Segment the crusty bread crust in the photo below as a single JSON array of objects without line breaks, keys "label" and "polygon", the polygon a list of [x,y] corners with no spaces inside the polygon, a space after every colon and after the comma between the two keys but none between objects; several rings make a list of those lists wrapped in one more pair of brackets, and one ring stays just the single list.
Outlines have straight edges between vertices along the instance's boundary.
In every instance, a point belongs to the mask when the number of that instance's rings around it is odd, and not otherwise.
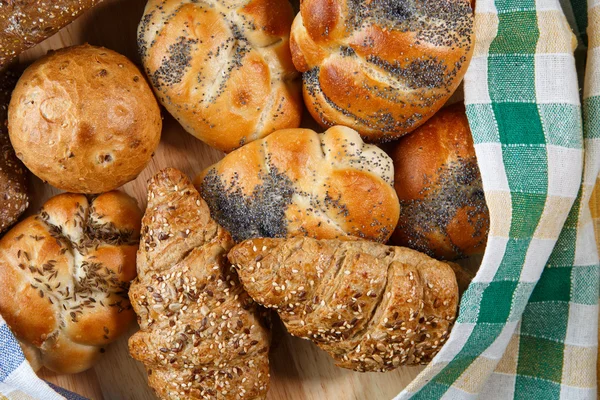
[{"label": "crusty bread crust", "polygon": [[311,340],[333,357],[338,366],[359,371],[388,371],[403,365],[428,363],[446,341],[457,312],[458,290],[456,278],[450,266],[413,250],[364,241],[318,240],[304,237],[288,239],[254,239],[243,242],[232,249],[228,256],[231,263],[237,267],[241,282],[251,297],[259,303],[278,312],[288,331],[293,335]]},{"label": "crusty bread crust", "polygon": [[2,71],[0,74],[0,233],[8,229],[29,206],[29,200],[27,192],[27,171],[18,159],[10,142],[7,127],[7,112],[12,90],[17,82],[17,75],[11,71]]},{"label": "crusty bread crust", "polygon": [[42,365],[59,373],[76,373],[90,368],[107,345],[126,331],[134,315],[127,296],[129,281],[135,277],[135,257],[139,235],[141,212],[133,199],[121,192],[109,192],[94,198],[76,194],[61,194],[47,201],[39,213],[26,219],[10,230],[0,241],[0,312],[15,335],[27,350],[26,355],[33,365]]},{"label": "crusty bread crust", "polygon": [[292,62],[289,46],[289,34],[293,16],[293,10],[288,0],[197,1],[187,0],[149,0],[138,30],[138,48],[147,74],[160,101],[188,132],[215,148],[228,152],[279,129],[299,127],[302,115],[301,82]]},{"label": "crusty bread crust", "polygon": [[366,140],[383,142],[392,140],[412,131],[434,114],[446,101],[458,87],[468,67],[473,51],[473,13],[469,0],[421,0],[417,1],[395,0],[303,0],[291,31],[291,47],[294,64],[303,74],[303,91],[305,102],[311,114],[322,126],[345,125],[357,130]]},{"label": "crusty bread crust", "polygon": [[483,187],[468,121],[463,104],[457,104],[443,109],[412,134],[397,141],[389,153],[394,162],[395,186],[401,205],[401,210],[399,222],[391,240],[393,244],[412,248],[440,259],[452,260],[482,253],[485,249],[489,227],[489,213],[484,196]]},{"label": "crusty bread crust", "polygon": [[379,147],[364,144],[359,135],[350,128],[335,126],[322,135],[308,129],[281,130],[232,152],[219,162],[204,171],[196,178],[195,183],[209,206],[213,217],[239,241],[254,237],[281,237],[304,235],[320,238],[332,238],[350,235],[381,242],[387,241],[396,225],[399,213],[398,199],[392,185],[393,167],[390,158]]},{"label": "crusty bread crust", "polygon": [[268,329],[264,326],[262,312],[241,287],[235,271],[225,258],[233,243],[229,234],[211,218],[209,209],[187,177],[179,171],[170,168],[159,172],[150,180],[148,192],[148,206],[142,222],[142,238],[138,254],[138,279],[133,283],[129,294],[140,325],[140,331],[130,338],[129,345],[131,355],[144,363],[148,372],[149,384],[161,399],[233,399],[261,399],[266,396],[269,382],[269,367],[268,354],[270,338]]},{"label": "crusty bread crust", "polygon": [[159,106],[150,88],[138,68],[124,56],[106,48],[83,45],[58,50],[42,58],[26,69],[14,90],[9,108],[9,134],[17,155],[32,173],[56,187],[67,191],[79,193],[102,193],[116,188],[135,178],[148,164],[160,140],[162,124]]}]

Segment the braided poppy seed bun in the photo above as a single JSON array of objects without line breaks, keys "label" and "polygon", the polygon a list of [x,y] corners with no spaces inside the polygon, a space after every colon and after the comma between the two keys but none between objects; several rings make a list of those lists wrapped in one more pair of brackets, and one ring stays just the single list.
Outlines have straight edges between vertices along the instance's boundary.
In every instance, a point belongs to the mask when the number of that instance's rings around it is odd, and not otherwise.
[{"label": "braided poppy seed bun", "polygon": [[394,163],[395,179],[395,188],[401,204],[400,220],[391,241],[395,245],[410,247],[440,259],[455,259],[481,253],[485,250],[489,226],[489,213],[485,200],[479,171],[468,121],[463,104],[457,104],[443,109],[425,124],[410,135],[399,140],[394,146],[390,153]]},{"label": "braided poppy seed bun", "polygon": [[206,0],[202,1],[180,0],[149,0],[138,29],[138,48],[147,74],[160,101],[188,132],[213,147],[228,152],[279,129],[299,127],[301,121],[302,105],[299,75],[292,62],[289,46],[289,34],[294,15],[289,0]]},{"label": "braided poppy seed bun", "polygon": [[469,0],[304,0],[292,27],[291,47],[294,64],[303,74],[303,90],[305,102],[312,116],[323,126],[344,125],[356,130],[368,141],[389,141],[410,132],[422,124],[439,109],[458,87],[465,73],[473,52],[473,13]]}]

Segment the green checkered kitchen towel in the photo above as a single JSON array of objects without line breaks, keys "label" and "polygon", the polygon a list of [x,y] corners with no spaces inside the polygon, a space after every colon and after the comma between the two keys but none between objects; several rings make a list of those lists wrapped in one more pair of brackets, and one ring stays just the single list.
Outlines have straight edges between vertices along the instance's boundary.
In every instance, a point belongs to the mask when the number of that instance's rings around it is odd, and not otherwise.
[{"label": "green checkered kitchen towel", "polygon": [[[477,0],[475,19],[476,51],[465,79],[465,100],[491,218],[490,236],[480,270],[461,301],[459,316],[448,342],[429,366],[396,398],[433,399],[506,399],[510,398],[547,399],[596,399],[596,373],[599,279],[598,256],[588,202],[598,173],[600,154],[600,0],[581,1],[535,0]],[[574,52],[577,46],[577,36],[582,48],[589,40],[582,118],[577,70]],[[585,35],[585,21],[589,15],[589,29]]]}]

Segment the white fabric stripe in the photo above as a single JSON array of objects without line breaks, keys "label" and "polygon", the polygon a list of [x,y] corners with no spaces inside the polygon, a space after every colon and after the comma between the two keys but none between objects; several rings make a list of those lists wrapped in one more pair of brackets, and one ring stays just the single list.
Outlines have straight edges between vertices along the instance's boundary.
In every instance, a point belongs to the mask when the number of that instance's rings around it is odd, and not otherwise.
[{"label": "white fabric stripe", "polygon": [[575,149],[552,145],[547,145],[548,161],[548,194],[561,197],[571,197],[574,199],[577,195],[581,182],[581,178],[573,179],[577,176],[581,177],[583,168],[583,151],[580,149]]},{"label": "white fabric stripe", "polygon": [[434,357],[434,362],[447,362],[453,360],[456,355],[462,348],[470,336],[474,328],[474,324],[470,323],[457,323],[452,329],[450,336],[446,344],[442,348],[440,352]]},{"label": "white fabric stripe", "polygon": [[592,10],[591,9],[600,5],[600,0],[587,0],[588,6],[588,10]]},{"label": "white fabric stripe", "polygon": [[466,105],[471,104],[491,104],[491,100],[488,89],[488,57],[473,57],[464,78],[464,84],[469,86],[470,90],[465,91],[464,101]]},{"label": "white fabric stripe", "polygon": [[561,11],[561,6],[558,0],[536,0],[536,10],[539,11]]},{"label": "white fabric stripe", "polygon": [[597,387],[591,388],[581,388],[568,386],[564,385],[561,385],[560,398],[566,400],[597,400]]},{"label": "white fabric stripe", "polygon": [[536,102],[539,104],[569,104],[578,105],[580,104],[578,83],[574,57],[570,54],[559,53],[555,54],[549,53],[535,54],[535,74]]},{"label": "white fabric stripe", "polygon": [[[591,187],[595,186],[599,166],[598,164],[600,161],[600,139],[584,139],[584,145],[586,156],[586,162],[584,166],[584,177],[583,182]],[[589,194],[591,195],[591,190]]]},{"label": "white fabric stripe", "polygon": [[588,56],[587,60],[585,81],[584,88],[584,99],[587,98],[600,95],[600,47],[588,49]]},{"label": "white fabric stripe", "polygon": [[573,303],[569,303],[569,313],[567,330],[565,344],[584,347],[598,347],[598,318],[591,318],[589,316],[598,315],[598,305],[588,305]]},{"label": "white fabric stripe", "polygon": [[476,156],[479,161],[479,165],[484,188],[485,191],[497,190],[510,192],[508,181],[503,161],[502,150],[502,145],[499,143],[483,143],[475,145]]},{"label": "white fabric stripe", "polygon": [[516,379],[516,375],[512,374],[506,374],[494,372],[490,377],[479,396],[480,399],[493,399],[497,400],[502,399],[514,399],[514,394]]},{"label": "white fabric stripe", "polygon": [[[575,265],[591,265],[598,264],[598,253],[595,249],[596,247],[595,234],[593,224],[590,218],[589,222],[582,226],[578,227],[575,254],[575,259],[574,261]],[[588,214],[591,212],[587,206],[581,212]]]},{"label": "white fabric stripe", "polygon": [[4,381],[5,384],[36,398],[46,400],[65,400],[63,396],[60,395],[53,390],[43,381],[37,377],[27,362],[23,362],[20,366],[9,375]]},{"label": "white fabric stripe", "polygon": [[495,1],[493,0],[477,0],[475,10],[476,14],[482,13],[486,13],[497,14],[497,10],[495,6]]},{"label": "white fabric stripe", "polygon": [[[538,281],[556,243],[557,238],[551,239],[540,239],[533,237],[527,251],[522,271],[519,280],[522,282],[527,282],[534,283]],[[547,216],[553,218],[556,216]],[[563,217],[566,219],[566,215]]]},{"label": "white fabric stripe", "polygon": [[508,238],[495,236],[489,236],[486,248],[491,250],[484,253],[481,265],[486,267],[484,268],[480,268],[472,282],[488,283],[491,282],[496,274],[506,251],[506,247],[508,242]]},{"label": "white fabric stripe", "polygon": [[456,387],[452,386],[448,390],[441,398],[441,400],[474,400],[478,398],[477,394],[474,394],[463,391]]},{"label": "white fabric stripe", "polygon": [[499,361],[502,357],[507,346],[510,340],[514,334],[516,328],[519,323],[517,320],[513,322],[509,322],[507,323],[498,337],[482,354],[482,356],[487,358],[493,360]]}]

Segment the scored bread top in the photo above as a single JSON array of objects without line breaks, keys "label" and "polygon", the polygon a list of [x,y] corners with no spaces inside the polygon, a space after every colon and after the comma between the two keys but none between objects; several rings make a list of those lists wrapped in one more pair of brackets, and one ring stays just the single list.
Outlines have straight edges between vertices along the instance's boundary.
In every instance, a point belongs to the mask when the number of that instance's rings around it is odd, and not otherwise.
[{"label": "scored bread top", "polygon": [[397,223],[399,214],[399,203],[393,187],[393,166],[390,158],[376,146],[364,144],[357,132],[349,128],[337,126],[320,135],[309,129],[281,130],[232,152],[219,162],[205,170],[196,178],[195,183],[209,206],[213,217],[239,241],[254,237],[281,237],[303,235],[320,238],[332,238],[351,235],[381,242],[387,241]]},{"label": "scored bread top", "polygon": [[264,326],[262,313],[241,287],[235,271],[225,258],[233,243],[229,234],[210,218],[209,209],[187,177],[177,170],[169,168],[159,172],[150,181],[148,192],[148,206],[142,222],[142,237],[138,254],[138,278],[132,285],[129,295],[141,329],[129,339],[130,355],[145,364],[150,385],[161,399],[260,399],[266,397],[269,381],[269,369],[268,354],[270,338],[268,329]]},{"label": "scored bread top", "polygon": [[311,340],[333,357],[339,366],[360,371],[388,371],[403,365],[429,362],[447,339],[457,311],[458,289],[455,275],[451,267],[416,251],[399,247],[392,247],[365,241],[320,240],[304,237],[287,239],[252,239],[235,246],[228,255],[232,264],[237,267],[241,281],[250,296],[262,305],[276,310],[291,334]]}]

